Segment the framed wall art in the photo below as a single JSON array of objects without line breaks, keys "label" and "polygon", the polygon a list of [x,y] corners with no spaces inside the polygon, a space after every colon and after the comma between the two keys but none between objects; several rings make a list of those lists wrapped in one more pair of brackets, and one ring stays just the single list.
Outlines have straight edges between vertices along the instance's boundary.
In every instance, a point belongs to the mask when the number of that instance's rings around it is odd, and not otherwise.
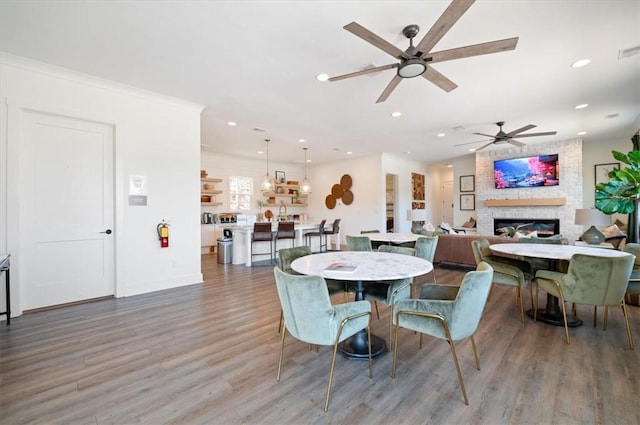
[{"label": "framed wall art", "polygon": [[475,190],[475,176],[473,175],[466,175],[464,176],[460,176],[460,192],[474,192]]},{"label": "framed wall art", "polygon": [[284,171],[275,171],[275,179],[276,183],[280,184],[284,184],[286,181],[286,175]]},{"label": "framed wall art", "polygon": [[595,164],[594,168],[595,180],[595,184],[607,182],[609,181],[608,173],[615,169],[620,169],[620,163],[615,163]]},{"label": "framed wall art", "polygon": [[463,211],[470,211],[475,210],[475,195],[473,194],[461,194],[460,197],[460,210]]}]

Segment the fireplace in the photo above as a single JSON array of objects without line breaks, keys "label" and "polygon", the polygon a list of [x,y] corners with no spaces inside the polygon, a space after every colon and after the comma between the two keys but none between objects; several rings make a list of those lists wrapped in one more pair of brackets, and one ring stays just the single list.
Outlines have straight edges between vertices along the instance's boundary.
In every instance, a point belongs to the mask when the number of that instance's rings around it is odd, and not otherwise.
[{"label": "fireplace", "polygon": [[523,233],[530,233],[536,230],[538,236],[545,237],[555,235],[560,233],[560,219],[554,219],[526,218],[524,219],[494,218],[494,234],[499,235],[504,233],[504,228],[512,227]]}]

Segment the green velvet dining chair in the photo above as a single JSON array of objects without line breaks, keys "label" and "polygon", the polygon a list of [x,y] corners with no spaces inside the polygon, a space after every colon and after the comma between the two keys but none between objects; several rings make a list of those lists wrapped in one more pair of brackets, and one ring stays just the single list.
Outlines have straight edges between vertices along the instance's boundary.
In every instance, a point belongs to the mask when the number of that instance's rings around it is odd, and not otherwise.
[{"label": "green velvet dining chair", "polygon": [[[437,247],[438,240],[438,236],[422,236],[417,239],[414,246],[415,250],[415,256],[425,259],[433,264]],[[435,271],[435,264],[430,273],[433,278],[433,283],[437,283]],[[412,294],[419,291],[413,291],[412,289]]]},{"label": "green velvet dining chair", "polygon": [[533,290],[530,284],[533,278],[530,264],[525,261],[521,260],[498,256],[494,255],[489,247],[489,243],[487,239],[478,239],[472,241],[471,245],[477,266],[482,262],[488,263],[493,269],[493,282],[504,285],[513,286],[517,287],[517,297],[516,301],[520,308],[521,322],[525,324],[523,294],[523,288],[529,285],[532,309],[533,307]]},{"label": "green velvet dining chair", "polygon": [[285,338],[287,332],[300,341],[315,345],[333,346],[333,351],[324,407],[324,412],[328,410],[338,347],[339,343],[366,328],[368,338],[368,354],[369,378],[372,378],[371,337],[370,331],[371,305],[368,301],[357,301],[334,305],[331,304],[326,283],[322,277],[318,276],[294,275],[283,272],[279,267],[274,267],[274,275],[278,294],[284,317],[284,325],[281,337],[280,355],[276,380],[280,380],[284,354]]},{"label": "green velvet dining chair", "polygon": [[[309,246],[298,246],[298,247],[278,249],[279,265],[282,271],[289,274],[300,275],[296,271],[291,268],[291,263],[298,258],[313,254]],[[345,282],[331,279],[325,279],[330,297],[336,294],[344,294],[345,303],[348,301],[348,291]],[[281,310],[278,330],[281,330],[283,322],[283,315]]]},{"label": "green velvet dining chair", "polygon": [[[493,270],[491,266],[485,262],[481,262],[476,270],[466,273],[460,286],[453,285],[429,284],[423,286],[419,299],[408,299],[400,300],[395,303],[393,321],[395,329],[393,356],[391,377],[396,378],[396,362],[398,354],[398,340],[399,328],[403,328],[420,333],[420,348],[422,348],[422,335],[426,334],[447,341],[453,358],[465,404],[469,404],[464,383],[455,348],[454,342],[470,337],[474,354],[477,370],[481,369],[475,342],[473,336],[480,322],[492,284]],[[426,361],[439,361],[436,357],[432,356]]]},{"label": "green velvet dining chair", "polygon": [[370,238],[367,236],[357,236],[347,235],[346,238],[347,246],[347,250],[352,251],[373,251],[372,246]]},{"label": "green velvet dining chair", "polygon": [[627,243],[624,248],[623,251],[627,252],[634,255],[635,259],[633,268],[626,291],[626,296],[630,302],[630,296],[633,295],[640,296],[640,244],[636,243]]},{"label": "green velvet dining chair", "polygon": [[[363,285],[366,299],[373,300],[378,319],[379,319],[378,302],[385,304],[390,308],[389,328],[389,343],[391,346],[392,326],[392,320],[394,304],[397,300],[411,298],[411,286],[414,278],[404,278],[389,281],[373,282],[364,282]],[[391,245],[382,245],[378,248],[378,252],[383,252],[401,254],[414,256],[415,252],[413,248],[395,246]]]},{"label": "green velvet dining chair", "polygon": [[[574,254],[569,262],[567,273],[544,270],[539,270],[536,274],[536,301],[539,288],[559,298],[565,329],[566,343],[570,345],[565,302],[571,302],[581,305],[603,306],[606,308],[612,306],[621,306],[625,320],[630,350],[634,349],[627,308],[624,299],[628,284],[634,266],[635,256],[630,254],[618,257],[606,257],[594,255]],[[605,330],[607,315],[605,311]],[[534,321],[537,316],[534,312]]]}]

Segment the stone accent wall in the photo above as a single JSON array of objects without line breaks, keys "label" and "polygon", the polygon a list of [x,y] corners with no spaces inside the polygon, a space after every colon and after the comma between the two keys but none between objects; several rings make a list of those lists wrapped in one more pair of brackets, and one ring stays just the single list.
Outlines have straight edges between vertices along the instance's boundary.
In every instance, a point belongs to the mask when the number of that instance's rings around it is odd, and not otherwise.
[{"label": "stone accent wall", "polygon": [[[573,139],[569,140],[542,144],[534,144],[521,148],[511,147],[504,149],[476,153],[476,207],[478,234],[493,235],[493,218],[558,218],[560,222],[560,233],[567,237],[570,242],[575,241],[584,232],[583,227],[574,224],[575,210],[581,208],[583,204],[582,175],[582,139]],[[558,154],[560,182],[559,186],[523,188],[495,189],[493,171],[493,164],[495,160],[551,154]],[[484,201],[488,199],[524,199],[527,198],[566,198],[566,205],[560,206],[493,207],[486,207]]]}]

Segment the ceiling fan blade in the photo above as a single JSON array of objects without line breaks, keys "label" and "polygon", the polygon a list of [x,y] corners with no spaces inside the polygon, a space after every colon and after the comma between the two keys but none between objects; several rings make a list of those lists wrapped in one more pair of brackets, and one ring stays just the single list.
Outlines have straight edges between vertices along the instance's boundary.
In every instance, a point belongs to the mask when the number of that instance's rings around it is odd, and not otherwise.
[{"label": "ceiling fan blade", "polygon": [[352,22],[342,27],[346,30],[374,46],[380,49],[398,59],[403,58],[408,59],[409,57],[405,52],[359,24]]},{"label": "ceiling fan blade", "polygon": [[422,76],[446,92],[449,92],[453,90],[458,87],[457,85],[442,74],[437,71],[431,67],[427,67],[425,71]]},{"label": "ceiling fan blade", "polygon": [[447,8],[416,46],[414,52],[428,53],[452,27],[457,21],[469,8],[476,0],[453,0]]},{"label": "ceiling fan blade", "polygon": [[380,103],[385,101],[402,80],[402,78],[397,75],[395,75],[390,82],[376,101],[376,103]]},{"label": "ceiling fan blade", "polygon": [[506,137],[510,138],[518,134],[536,127],[536,125],[530,124],[529,125],[522,127],[516,130],[514,130],[506,134]]},{"label": "ceiling fan blade", "polygon": [[493,144],[495,143],[493,141],[489,143],[484,145],[481,147],[475,150],[476,152],[484,149],[487,147],[488,147]]},{"label": "ceiling fan blade", "polygon": [[431,59],[430,63],[434,63],[469,57],[507,51],[515,49],[519,38],[517,37],[512,38],[466,46],[432,53],[427,55]]},{"label": "ceiling fan blade", "polygon": [[514,139],[509,139],[507,142],[518,147],[523,147],[527,145],[523,143]]},{"label": "ceiling fan blade", "polygon": [[345,79],[362,75],[365,75],[370,73],[382,71],[398,67],[398,63],[393,63],[395,64],[390,64],[382,66],[370,68],[359,71],[354,72],[329,78],[328,81],[337,81]]},{"label": "ceiling fan blade", "polygon": [[495,137],[495,135],[491,135],[482,133],[476,133],[478,132],[472,134],[493,138]]},{"label": "ceiling fan blade", "polygon": [[531,137],[544,136],[553,135],[557,134],[556,130],[551,132],[532,133],[526,134],[521,134],[517,135],[518,138],[527,137]]},{"label": "ceiling fan blade", "polygon": [[[457,144],[453,146],[455,147],[463,146],[467,145],[479,143],[487,141],[488,140],[479,140],[481,141],[468,142],[460,144]],[[491,143],[494,143],[494,140],[491,139]]]}]

